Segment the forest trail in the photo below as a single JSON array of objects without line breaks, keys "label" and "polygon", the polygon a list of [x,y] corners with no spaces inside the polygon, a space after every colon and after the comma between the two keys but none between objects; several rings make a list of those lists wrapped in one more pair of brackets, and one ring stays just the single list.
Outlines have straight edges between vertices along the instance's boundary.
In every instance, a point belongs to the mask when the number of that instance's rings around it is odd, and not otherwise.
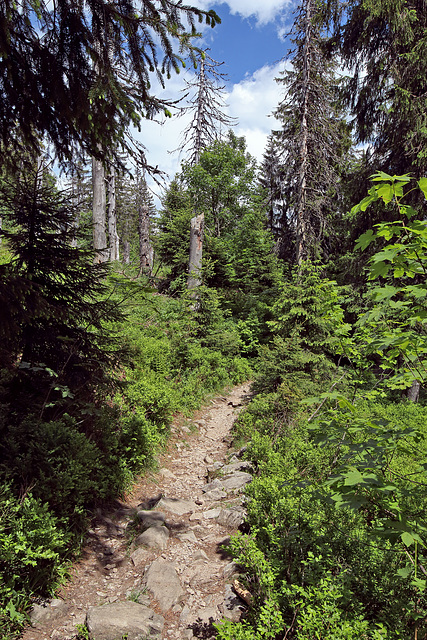
[{"label": "forest trail", "polygon": [[174,422],[167,449],[159,458],[159,471],[138,481],[129,496],[111,512],[98,514],[88,534],[80,561],[74,565],[70,580],[52,601],[34,607],[31,626],[23,633],[23,640],[70,640],[77,637],[77,626],[88,623],[91,638],[98,640],[120,640],[124,636],[129,640],[157,639],[184,640],[214,637],[211,622],[225,618],[237,620],[245,608],[244,602],[238,598],[231,585],[237,570],[223,546],[241,523],[245,514],[241,489],[251,480],[248,464],[235,455],[230,457],[231,428],[249,394],[249,383],[234,387],[226,396],[218,396],[189,420]]}]

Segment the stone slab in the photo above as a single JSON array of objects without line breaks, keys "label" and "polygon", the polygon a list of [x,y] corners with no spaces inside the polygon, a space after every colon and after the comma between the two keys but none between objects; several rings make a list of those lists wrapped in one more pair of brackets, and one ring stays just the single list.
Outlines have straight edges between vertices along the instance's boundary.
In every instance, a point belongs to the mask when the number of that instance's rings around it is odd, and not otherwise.
[{"label": "stone slab", "polygon": [[130,601],[102,605],[98,607],[90,607],[86,617],[86,623],[89,633],[90,640],[117,640],[124,636],[129,640],[161,640],[164,623],[164,618],[142,604]]}]

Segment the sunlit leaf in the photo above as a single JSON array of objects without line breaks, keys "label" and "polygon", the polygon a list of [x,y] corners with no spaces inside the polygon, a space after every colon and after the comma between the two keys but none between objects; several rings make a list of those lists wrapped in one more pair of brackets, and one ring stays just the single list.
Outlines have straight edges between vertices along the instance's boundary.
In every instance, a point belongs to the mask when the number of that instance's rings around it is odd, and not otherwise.
[{"label": "sunlit leaf", "polygon": [[427,200],[427,179],[425,176],[418,181],[418,185],[422,191],[424,195],[424,196]]},{"label": "sunlit leaf", "polygon": [[409,532],[406,531],[400,535],[402,541],[407,547],[411,546],[415,542],[414,538]]}]

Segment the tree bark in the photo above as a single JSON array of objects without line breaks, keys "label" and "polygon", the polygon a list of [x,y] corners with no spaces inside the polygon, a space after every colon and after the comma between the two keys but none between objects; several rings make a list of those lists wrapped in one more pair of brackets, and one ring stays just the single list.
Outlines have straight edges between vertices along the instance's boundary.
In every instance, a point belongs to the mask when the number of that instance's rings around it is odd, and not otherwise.
[{"label": "tree bark", "polygon": [[93,157],[92,160],[93,211],[93,247],[96,253],[94,260],[95,263],[100,263],[108,260],[108,256],[106,230],[106,202],[105,179],[105,171],[102,162]]},{"label": "tree bark", "polygon": [[150,229],[149,206],[145,203],[139,203],[138,220],[139,246],[139,275],[144,274],[151,275],[153,265],[152,260],[153,252],[150,240]]},{"label": "tree bark", "polygon": [[296,226],[297,244],[296,258],[298,266],[307,257],[308,239],[306,213],[307,166],[308,156],[308,122],[307,124],[309,93],[311,53],[311,0],[305,0],[305,30],[303,78],[303,98],[299,147],[300,165],[298,179],[298,191],[296,213]]},{"label": "tree bark", "polygon": [[[80,208],[82,199],[82,183],[81,178],[78,171],[73,171],[71,178],[72,201],[75,206],[75,215],[73,223],[72,222],[73,229],[77,232],[80,222]],[[76,232],[73,234],[71,241],[71,246],[76,249],[78,245]]]},{"label": "tree bark", "polygon": [[187,283],[187,288],[190,290],[197,288],[201,283],[202,256],[203,248],[204,215],[203,213],[197,216],[196,216],[191,219],[190,240],[189,273]]},{"label": "tree bark", "polygon": [[130,244],[128,240],[124,240],[123,243],[123,263],[129,265],[130,263]]},{"label": "tree bark", "polygon": [[421,384],[418,380],[414,380],[411,385],[412,386],[407,389],[407,397],[409,401],[414,403],[418,402]]},{"label": "tree bark", "polygon": [[114,167],[111,167],[109,171],[108,182],[108,222],[109,244],[110,249],[109,256],[110,261],[119,261],[119,239],[117,231],[116,199],[116,176]]}]

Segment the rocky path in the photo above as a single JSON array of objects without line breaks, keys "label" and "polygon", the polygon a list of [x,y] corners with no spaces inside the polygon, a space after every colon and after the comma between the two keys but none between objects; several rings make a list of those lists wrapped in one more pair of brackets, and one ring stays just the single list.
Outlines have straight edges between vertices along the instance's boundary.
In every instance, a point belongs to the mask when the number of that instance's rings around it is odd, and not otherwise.
[{"label": "rocky path", "polygon": [[252,479],[247,464],[230,452],[230,430],[249,392],[248,384],[236,387],[226,396],[216,398],[190,422],[173,426],[168,450],[160,457],[160,471],[151,477],[142,479],[134,488],[131,495],[111,513],[99,513],[88,536],[81,560],[73,569],[71,580],[55,600],[34,607],[31,627],[24,632],[22,640],[70,640],[77,637],[80,624],[88,629],[80,634],[95,640],[140,640],[153,639],[188,640],[192,638],[214,638],[214,630],[210,624],[223,618],[238,619],[245,607],[232,585],[237,568],[226,552],[227,540],[243,521],[245,512],[241,490]]}]

